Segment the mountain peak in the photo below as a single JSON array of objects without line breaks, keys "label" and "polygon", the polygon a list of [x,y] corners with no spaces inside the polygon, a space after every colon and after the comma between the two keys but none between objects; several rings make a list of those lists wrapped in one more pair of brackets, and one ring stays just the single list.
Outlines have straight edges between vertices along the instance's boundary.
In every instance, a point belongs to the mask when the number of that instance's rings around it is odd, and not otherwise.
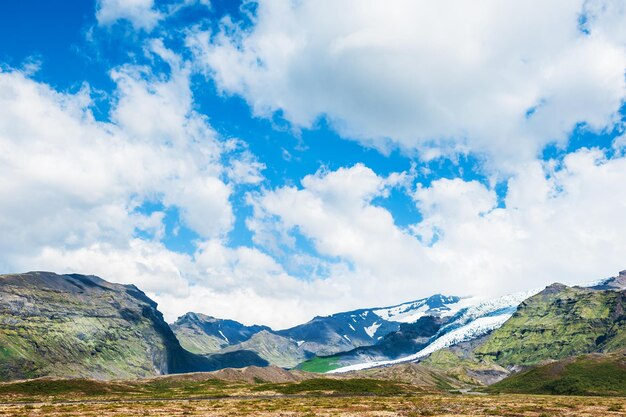
[{"label": "mountain peak", "polygon": [[569,288],[568,286],[557,282],[556,282],[547,286],[542,292],[542,293],[547,295],[556,294],[561,292]]}]

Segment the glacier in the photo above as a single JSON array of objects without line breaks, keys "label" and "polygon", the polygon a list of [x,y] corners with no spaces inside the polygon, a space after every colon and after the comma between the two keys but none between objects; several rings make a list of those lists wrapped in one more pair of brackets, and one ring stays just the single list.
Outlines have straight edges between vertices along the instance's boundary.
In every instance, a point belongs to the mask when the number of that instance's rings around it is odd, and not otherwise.
[{"label": "glacier", "polygon": [[438,350],[481,337],[502,326],[514,313],[521,302],[531,296],[541,291],[540,287],[529,291],[507,295],[499,298],[481,301],[475,298],[462,300],[459,304],[470,305],[459,309],[447,325],[443,326],[428,345],[416,353],[398,359],[366,362],[343,367],[327,372],[331,373],[341,373],[407,362],[414,362]]}]

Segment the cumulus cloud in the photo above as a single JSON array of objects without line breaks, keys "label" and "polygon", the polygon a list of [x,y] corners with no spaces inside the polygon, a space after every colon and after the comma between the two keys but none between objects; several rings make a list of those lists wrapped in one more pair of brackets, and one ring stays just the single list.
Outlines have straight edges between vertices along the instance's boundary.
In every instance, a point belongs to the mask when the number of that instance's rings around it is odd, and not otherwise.
[{"label": "cumulus cloud", "polygon": [[[5,217],[10,228],[12,215],[30,222],[41,222],[41,226],[18,234],[33,232],[43,240],[56,239],[46,233],[61,233],[85,223],[95,222],[93,231],[109,230],[112,236],[123,230],[126,237],[141,216],[133,211],[146,199],[162,199],[166,205],[174,205],[180,208],[184,222],[206,237],[221,235],[229,230],[234,220],[229,200],[230,186],[221,177],[223,172],[221,144],[203,116],[193,111],[185,71],[173,66],[171,79],[161,80],[128,66],[113,72],[112,76],[118,85],[116,102],[112,114],[113,123],[97,122],[91,114],[89,88],[85,87],[78,94],[61,94],[47,86],[30,80],[18,71],[0,73],[1,100],[4,109],[0,123],[0,132],[4,152],[3,173],[5,195],[12,195],[11,201],[3,204],[5,212],[11,206],[13,211]],[[81,233],[76,234],[80,242],[95,241],[100,236]],[[93,213],[97,220],[86,218],[78,224],[75,217]],[[47,221],[52,215],[65,225]],[[81,214],[71,212],[77,208]]]},{"label": "cumulus cloud", "polygon": [[96,17],[98,24],[102,26],[110,26],[119,21],[127,21],[132,25],[135,30],[150,32],[161,22],[174,15],[183,9],[193,6],[202,6],[210,9],[211,5],[210,0],[179,0],[162,3],[159,8],[156,4],[154,0],[97,0]]},{"label": "cumulus cloud", "polygon": [[389,188],[389,178],[381,177],[362,164],[330,172],[321,171],[302,180],[302,188],[284,187],[253,197],[254,217],[247,223],[254,232],[257,243],[269,247],[282,247],[293,248],[294,235],[299,234],[310,240],[319,255],[327,258],[331,277],[343,290],[341,296],[344,302],[353,306],[397,301],[400,295],[407,298],[407,288],[415,288],[414,295],[438,292],[442,289],[440,280],[430,278],[443,275],[430,267],[434,264],[429,260],[429,253],[412,234],[397,227],[389,211],[372,203],[375,198],[385,195]]},{"label": "cumulus cloud", "polygon": [[[263,167],[239,140],[220,140],[204,116],[193,110],[193,99],[189,86],[189,70],[159,42],[153,42],[150,51],[170,65],[169,76],[155,75],[147,68],[129,65],[112,70],[111,75],[117,86],[113,95],[110,121],[97,121],[91,111],[91,91],[87,84],[77,93],[62,93],[15,70],[0,71],[0,105],[4,110],[0,116],[0,201],[0,266],[4,272],[38,269],[98,274],[113,281],[135,283],[155,297],[170,297],[177,300],[164,308],[170,319],[186,307],[184,300],[193,297],[200,311],[220,312],[199,305],[204,301],[197,299],[195,288],[213,288],[222,296],[233,289],[225,284],[252,272],[290,278],[265,255],[251,249],[225,249],[226,234],[232,229],[234,218],[230,199],[237,184],[259,182]],[[145,202],[160,202],[165,209],[177,208],[181,222],[200,236],[197,254],[180,254],[167,249],[162,242],[165,212],[158,210],[149,213],[141,209]],[[230,281],[222,279],[227,275],[220,253],[229,253]],[[243,321],[252,317],[239,315]]]},{"label": "cumulus cloud", "polygon": [[[405,301],[409,297],[425,296],[437,292],[462,295],[493,296],[545,285],[557,281],[574,284],[611,275],[624,267],[623,253],[626,249],[626,219],[621,215],[626,207],[623,196],[626,191],[626,158],[617,156],[610,160],[602,150],[583,149],[567,156],[560,164],[531,162],[523,166],[509,182],[505,206],[499,207],[495,192],[483,183],[458,179],[439,179],[426,186],[418,186],[412,196],[423,217],[420,222],[406,229],[395,226],[391,212],[375,204],[374,199],[384,191],[385,179],[362,165],[305,177],[301,188],[285,187],[263,193],[254,199],[255,216],[250,225],[260,242],[268,236],[292,238],[298,233],[311,241],[319,255],[350,266],[344,274],[332,277],[336,285],[349,291],[342,300],[348,305],[358,299],[362,305]],[[335,196],[347,194],[345,199]]]},{"label": "cumulus cloud", "polygon": [[451,0],[436,2],[397,1],[393,2],[259,0],[251,26],[235,24],[227,17],[217,33],[195,31],[188,39],[188,45],[195,51],[198,65],[215,80],[222,92],[244,96],[257,116],[268,117],[278,111],[297,127],[312,127],[319,117],[326,117],[341,134],[384,149],[393,144],[408,149],[419,149],[425,157],[468,151],[482,152],[497,157],[492,162],[502,169],[511,161],[531,160],[543,146],[554,141],[563,143],[576,123],[585,122],[595,130],[611,124],[626,93],[624,74],[626,55],[623,23],[626,19],[625,8],[611,1],[520,1],[512,2],[484,1],[479,4]]},{"label": "cumulus cloud", "polygon": [[152,30],[164,16],[162,13],[154,9],[154,0],[99,0],[96,13],[96,17],[99,24],[105,26],[110,25],[120,20],[126,20],[130,22],[135,29],[142,29],[148,31]]}]

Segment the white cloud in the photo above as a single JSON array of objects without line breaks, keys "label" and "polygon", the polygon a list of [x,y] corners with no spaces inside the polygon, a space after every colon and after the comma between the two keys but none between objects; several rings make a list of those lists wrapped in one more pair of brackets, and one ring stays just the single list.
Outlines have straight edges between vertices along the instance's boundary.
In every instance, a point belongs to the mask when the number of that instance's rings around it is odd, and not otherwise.
[{"label": "white cloud", "polygon": [[96,17],[99,25],[104,26],[110,26],[121,20],[129,21],[135,30],[143,30],[147,32],[151,31],[160,23],[185,8],[193,6],[201,6],[211,9],[211,4],[209,0],[184,0],[172,1],[161,5],[161,7],[157,7],[154,0],[97,0]]},{"label": "white cloud", "polygon": [[[182,271],[189,270],[193,263],[192,258],[188,255],[171,252],[164,248],[160,243],[131,238],[123,245],[117,245],[106,242],[98,242],[76,248],[67,248],[60,245],[54,246],[45,246],[36,254],[30,253],[20,254],[14,262],[26,269],[45,269],[61,273],[66,272],[74,272],[97,275],[113,282],[132,283],[152,295],[166,294],[176,298],[181,298],[189,295],[189,285],[188,278],[182,275]],[[32,268],[32,264],[39,268]]]},{"label": "white cloud", "polygon": [[[299,233],[310,240],[320,255],[350,265],[350,269],[331,277],[338,287],[347,289],[340,298],[346,307],[372,305],[400,302],[438,292],[462,295],[495,296],[548,284],[557,281],[573,284],[609,276],[624,268],[623,254],[626,250],[626,219],[623,215],[626,205],[622,197],[626,191],[626,157],[607,158],[602,151],[584,149],[567,156],[558,168],[551,163],[529,162],[509,181],[505,207],[498,207],[495,192],[477,181],[438,179],[429,186],[418,186],[413,197],[424,218],[407,231],[394,225],[391,213],[373,203],[374,198],[384,192],[385,179],[361,165],[306,177],[302,182],[302,188],[285,187],[254,196],[255,216],[250,225],[260,244],[268,236],[283,238]],[[343,193],[347,195],[346,199],[334,198]]]},{"label": "white cloud", "polygon": [[[0,267],[4,273],[37,269],[95,274],[116,282],[134,283],[154,296],[182,300],[192,297],[198,307],[204,302],[196,295],[215,288],[223,298],[229,298],[225,292],[235,291],[221,280],[219,264],[219,250],[231,254],[232,279],[247,276],[251,282],[251,270],[271,276],[285,275],[284,280],[292,280],[265,256],[250,249],[225,249],[224,240],[234,221],[230,200],[233,188],[239,183],[260,182],[262,166],[239,141],[218,139],[205,118],[193,110],[193,98],[189,88],[189,71],[160,42],[151,44],[151,51],[171,64],[170,76],[156,76],[147,68],[126,65],[111,72],[117,86],[112,97],[111,122],[96,121],[91,112],[91,93],[87,84],[77,93],[62,93],[15,70],[0,72],[0,190]],[[164,212],[144,214],[137,210],[144,202],[159,200],[167,208],[177,208],[182,222],[201,236],[197,257],[170,251],[160,241],[164,234]],[[188,306],[185,301],[162,307],[170,319]],[[136,238],[137,229],[153,238]],[[239,315],[240,320],[250,320],[251,316]],[[207,308],[199,308],[203,311],[220,312]]]},{"label": "white cloud", "polygon": [[227,175],[230,179],[239,184],[259,184],[263,179],[262,171],[266,168],[265,164],[259,161],[253,153],[249,151],[247,143],[245,141],[237,139],[230,139],[225,145],[230,152],[237,154],[237,158],[232,160],[227,172]]},{"label": "white cloud", "polygon": [[[419,148],[426,157],[467,150],[487,153],[497,158],[491,162],[503,169],[510,161],[531,160],[543,146],[552,141],[564,142],[576,123],[584,121],[596,130],[610,124],[626,93],[624,74],[626,59],[624,30],[626,13],[617,1],[517,1],[504,4],[496,0],[471,3],[460,1],[419,2],[407,0],[390,3],[370,1],[312,1],[260,0],[252,27],[237,27],[226,18],[219,33],[197,32],[188,38],[188,44],[196,53],[198,65],[213,77],[223,92],[244,96],[257,115],[267,117],[279,110],[296,126],[311,127],[319,116],[327,116],[342,134],[382,148],[392,142],[409,149]],[[584,11],[588,16],[585,26],[588,34],[581,32],[579,20]]]},{"label": "white cloud", "polygon": [[418,208],[424,217],[423,221],[412,227],[412,231],[420,238],[423,243],[430,244],[435,243],[439,238],[441,223],[446,222],[455,222],[472,221],[476,218],[487,213],[496,206],[496,196],[494,191],[486,189],[483,185],[476,181],[466,182],[460,179],[441,179],[426,188],[419,184],[414,196]]},{"label": "white cloud", "polygon": [[[224,234],[232,228],[233,216],[229,199],[236,181],[256,183],[260,163],[236,140],[219,141],[205,119],[193,110],[187,69],[155,44],[152,48],[172,64],[170,77],[156,77],[142,67],[121,67],[112,73],[117,84],[111,122],[99,122],[91,115],[89,86],[72,95],[58,92],[15,71],[0,72],[0,158],[0,266],[4,272],[37,269],[98,274],[109,280],[136,284],[157,299],[169,320],[189,310],[281,327],[297,324],[317,315],[345,309],[399,302],[435,293],[494,295],[560,280],[574,282],[608,275],[621,268],[626,245],[623,198],[626,181],[626,159],[617,154],[610,160],[599,150],[581,150],[567,156],[561,164],[532,162],[519,166],[516,174],[509,182],[505,208],[498,208],[494,191],[477,182],[441,179],[412,191],[424,219],[407,230],[397,226],[390,211],[373,203],[387,195],[392,187],[405,188],[415,173],[394,173],[384,178],[362,164],[333,171],[323,170],[302,179],[301,186],[262,190],[248,195],[255,212],[248,222],[258,246],[292,261],[284,267],[260,249],[228,246]],[[140,214],[134,209],[146,199],[159,198],[166,207],[178,207],[184,223],[202,235],[194,254],[179,254],[166,249],[161,242],[164,213]],[[318,257],[299,252],[294,236],[298,232],[311,242]],[[286,271],[293,265],[311,270],[307,280],[298,279]],[[144,230],[155,239],[138,239],[134,230]],[[237,159],[224,165],[232,151]]]},{"label": "white cloud", "polygon": [[618,137],[613,141],[612,148],[619,154],[624,155],[626,152],[626,134],[622,134],[622,135]]},{"label": "white cloud", "polygon": [[[167,76],[157,76],[147,68],[128,65],[116,69],[110,73],[117,86],[112,95],[111,122],[96,121],[91,112],[91,90],[86,84],[78,93],[61,93],[45,84],[34,81],[19,71],[0,71],[0,162],[0,271],[7,272],[41,270],[95,274],[111,281],[136,284],[161,303],[160,308],[170,321],[190,310],[241,320],[249,324],[261,322],[281,327],[305,321],[317,313],[335,311],[338,291],[333,281],[302,281],[286,273],[273,258],[256,249],[244,247],[228,247],[226,234],[232,229],[234,218],[230,200],[234,188],[239,184],[255,184],[263,180],[261,172],[264,167],[239,139],[220,140],[205,118],[193,109],[193,96],[189,87],[189,71],[182,62],[159,42],[152,42],[149,51],[169,63],[172,72]],[[160,200],[166,209],[177,207],[183,223],[201,236],[195,253],[183,254],[168,250],[160,240],[164,234],[164,211],[143,214],[136,209],[146,200]],[[135,230],[143,231],[154,238],[137,238]]]},{"label": "white cloud", "polygon": [[164,16],[162,13],[154,9],[154,0],[99,0],[97,6],[96,17],[99,24],[105,26],[110,25],[120,20],[128,20],[136,30],[142,29],[148,31],[152,30]]},{"label": "white cloud", "polygon": [[331,172],[320,172],[302,179],[302,190],[295,187],[284,187],[252,197],[255,215],[247,224],[254,231],[256,243],[269,247],[279,247],[281,243],[293,247],[293,232],[300,233],[310,240],[320,255],[340,261],[336,268],[330,272],[332,279],[343,289],[341,296],[345,303],[354,307],[392,302],[402,297],[412,297],[407,292],[407,288],[416,287],[414,294],[434,293],[441,290],[441,281],[432,278],[434,270],[428,271],[428,266],[432,265],[428,253],[415,237],[395,225],[391,213],[385,209],[371,204],[374,198],[385,195],[388,190],[388,179],[379,176],[360,163],[350,168],[344,168]]}]

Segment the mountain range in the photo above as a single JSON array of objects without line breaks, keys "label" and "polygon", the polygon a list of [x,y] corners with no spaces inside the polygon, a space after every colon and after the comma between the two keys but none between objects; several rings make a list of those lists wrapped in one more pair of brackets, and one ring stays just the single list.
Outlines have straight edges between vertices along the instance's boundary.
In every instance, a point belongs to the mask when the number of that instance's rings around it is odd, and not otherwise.
[{"label": "mountain range", "polygon": [[543,385],[536,383],[535,392],[548,392],[568,389],[583,393],[585,388],[558,385],[586,366],[598,367],[614,373],[623,368],[623,353],[626,349],[626,270],[616,276],[582,288],[556,283],[544,288],[487,300],[437,295],[389,307],[367,308],[320,317],[289,329],[275,330],[263,325],[247,326],[232,320],[220,319],[193,312],[187,313],[170,325],[165,322],[155,303],[135,286],[110,283],[95,276],[33,272],[0,276],[0,379],[7,380],[50,376],[106,379],[147,377],[152,375],[271,365],[314,372],[363,373],[374,375],[395,375],[399,372],[435,376],[462,384],[492,384],[493,389],[521,391],[540,375],[547,375]]},{"label": "mountain range", "polygon": [[430,297],[388,307],[362,309],[338,313],[328,316],[316,317],[306,323],[287,329],[275,331],[265,326],[247,326],[231,320],[222,320],[196,313],[186,313],[170,326],[183,346],[190,351],[198,354],[227,353],[242,350],[253,350],[266,360],[275,365],[291,368],[310,358],[348,351],[357,348],[375,345],[391,334],[400,330],[402,325],[409,324],[423,317],[444,317],[452,315],[459,309],[462,302],[461,298],[453,296],[434,295]]}]

